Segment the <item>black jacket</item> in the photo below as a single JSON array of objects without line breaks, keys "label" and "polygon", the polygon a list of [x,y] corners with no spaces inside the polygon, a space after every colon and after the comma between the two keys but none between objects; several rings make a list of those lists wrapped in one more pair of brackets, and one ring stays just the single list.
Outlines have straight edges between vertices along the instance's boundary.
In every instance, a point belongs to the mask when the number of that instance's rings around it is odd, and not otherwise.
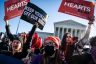
[{"label": "black jacket", "polygon": [[[28,35],[29,35],[25,44],[23,44],[23,48],[22,52],[15,53],[14,55],[10,52],[3,52],[3,54],[4,54],[15,57],[16,58],[21,59],[25,57],[26,57],[26,56],[28,53],[27,49],[28,50],[30,46],[30,42],[32,38],[33,32],[32,28],[31,30]],[[6,25],[6,30],[8,38],[9,36],[10,41],[13,41],[14,39],[14,37],[11,33],[9,27],[9,25]]]}]

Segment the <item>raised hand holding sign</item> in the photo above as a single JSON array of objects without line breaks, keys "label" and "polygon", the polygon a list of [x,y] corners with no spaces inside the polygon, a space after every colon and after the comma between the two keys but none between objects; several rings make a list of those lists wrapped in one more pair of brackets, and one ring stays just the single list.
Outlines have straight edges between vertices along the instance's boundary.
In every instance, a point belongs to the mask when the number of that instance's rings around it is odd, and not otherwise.
[{"label": "raised hand holding sign", "polygon": [[48,17],[47,13],[35,5],[29,2],[25,8],[23,13],[21,17],[21,19],[22,19],[32,24],[36,24],[34,23],[37,22],[39,26],[37,27],[40,28],[42,30],[45,24]]}]

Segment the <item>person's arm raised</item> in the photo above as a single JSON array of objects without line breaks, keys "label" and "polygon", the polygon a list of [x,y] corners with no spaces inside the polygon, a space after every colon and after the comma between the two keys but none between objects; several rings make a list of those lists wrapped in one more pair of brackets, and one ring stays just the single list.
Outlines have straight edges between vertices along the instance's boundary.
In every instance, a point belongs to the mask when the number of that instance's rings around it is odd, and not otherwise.
[{"label": "person's arm raised", "polygon": [[32,39],[32,37],[35,31],[38,26],[38,23],[35,23],[28,35],[28,37],[25,44],[23,46],[24,50],[26,50],[30,48],[30,44],[32,43],[30,43]]},{"label": "person's arm raised", "polygon": [[9,26],[9,21],[4,18],[4,20],[6,24],[6,27],[5,25],[7,35],[12,42],[14,38],[10,31]]}]

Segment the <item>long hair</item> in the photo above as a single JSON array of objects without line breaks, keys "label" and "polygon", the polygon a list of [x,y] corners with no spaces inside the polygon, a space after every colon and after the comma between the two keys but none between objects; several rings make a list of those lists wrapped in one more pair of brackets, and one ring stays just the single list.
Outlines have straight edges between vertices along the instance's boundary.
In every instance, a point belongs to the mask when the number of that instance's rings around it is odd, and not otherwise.
[{"label": "long hair", "polygon": [[63,47],[64,50],[66,46],[67,41],[66,43],[66,38],[69,33],[65,33],[63,36],[61,43],[61,49]]}]

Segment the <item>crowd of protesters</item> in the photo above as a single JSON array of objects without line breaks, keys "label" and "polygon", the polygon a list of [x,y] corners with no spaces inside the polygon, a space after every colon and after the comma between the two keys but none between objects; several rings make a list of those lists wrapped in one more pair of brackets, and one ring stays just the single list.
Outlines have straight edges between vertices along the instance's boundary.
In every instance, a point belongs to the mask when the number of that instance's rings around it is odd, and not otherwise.
[{"label": "crowd of protesters", "polygon": [[[35,32],[35,33],[32,32],[32,28],[31,30],[28,34],[24,32],[17,35],[13,35],[10,31],[9,25],[8,21],[5,21],[6,25],[5,27],[6,31],[6,34],[5,34],[1,32],[0,35],[0,54],[2,54],[8,56],[13,57],[20,60],[21,61],[25,64],[96,64],[96,37],[92,37],[89,41],[91,46],[91,49],[89,48],[80,47],[78,43],[78,37],[73,36],[69,33],[65,33],[61,41],[59,38],[60,37],[54,36],[49,36],[44,39],[44,41],[42,41],[42,38],[38,35],[39,34]],[[83,51],[80,51],[81,50]],[[82,53],[83,52],[85,53]],[[87,53],[88,52],[90,53]]]}]

